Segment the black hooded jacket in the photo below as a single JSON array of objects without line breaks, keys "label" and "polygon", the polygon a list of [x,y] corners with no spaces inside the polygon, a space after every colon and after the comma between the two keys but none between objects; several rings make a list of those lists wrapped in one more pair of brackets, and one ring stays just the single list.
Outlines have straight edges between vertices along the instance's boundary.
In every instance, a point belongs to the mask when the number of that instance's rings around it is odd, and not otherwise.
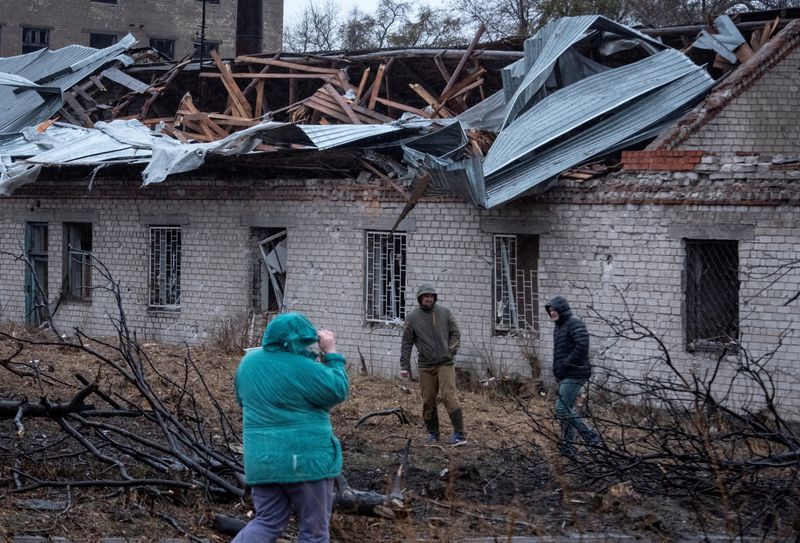
[{"label": "black hooded jacket", "polygon": [[555,323],[553,334],[553,371],[555,378],[559,381],[568,378],[589,378],[591,374],[591,365],[589,361],[589,335],[586,327],[582,320],[573,314],[566,299],[561,296],[556,296],[545,305],[546,310],[553,308],[558,312],[559,318]]}]

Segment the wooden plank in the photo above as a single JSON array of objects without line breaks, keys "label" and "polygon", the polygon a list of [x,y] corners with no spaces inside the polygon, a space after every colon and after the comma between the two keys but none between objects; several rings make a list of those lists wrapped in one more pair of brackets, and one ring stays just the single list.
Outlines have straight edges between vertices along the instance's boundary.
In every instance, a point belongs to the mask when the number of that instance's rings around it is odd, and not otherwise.
[{"label": "wooden plank", "polygon": [[288,62],[275,59],[265,59],[257,57],[247,56],[240,56],[236,57],[236,62],[246,62],[271,66],[276,66],[305,72],[325,74],[336,75],[337,77],[339,73],[339,69],[322,68],[296,63]]},{"label": "wooden plank", "polygon": [[440,97],[443,103],[448,101],[460,94],[459,91],[466,87],[471,85],[476,81],[483,78],[486,72],[485,68],[481,67],[480,69],[466,76],[451,88],[447,93],[443,93]]},{"label": "wooden plank", "polygon": [[216,50],[212,48],[210,55],[219,71],[223,82],[233,103],[234,110],[242,117],[248,118],[252,117],[252,109],[246,98],[242,93],[231,74],[229,67],[224,64]]},{"label": "wooden plank", "polygon": [[362,77],[356,92],[356,94],[354,102],[358,103],[360,100],[366,84],[371,68],[367,67],[362,74]]},{"label": "wooden plank", "polygon": [[385,69],[385,66],[382,62],[379,66],[375,79],[372,86],[370,97],[368,104],[368,109],[374,109],[377,99],[378,92],[379,92]]},{"label": "wooden plank", "polygon": [[99,76],[94,75],[90,75],[89,78],[96,88],[103,92],[107,92],[107,89],[103,84]]},{"label": "wooden plank", "polygon": [[467,49],[464,53],[456,69],[452,74],[440,96],[444,96],[455,84],[466,63],[474,50],[480,38],[486,30],[485,26],[481,23]]},{"label": "wooden plank", "polygon": [[319,100],[315,95],[303,101],[305,105],[315,110],[330,116],[346,124],[350,123],[349,117],[341,112],[334,109]]},{"label": "wooden plank", "polygon": [[[353,104],[352,103],[351,107],[353,111],[362,116],[362,120],[365,117],[371,119],[378,123],[383,123],[392,122],[396,120],[383,114],[376,111],[367,109],[367,108]],[[370,124],[375,124],[373,123],[367,123]]]},{"label": "wooden plank", "polygon": [[347,102],[331,85],[326,83],[323,87],[331,97],[335,100],[338,105],[344,112],[353,124],[362,124],[359,118],[355,114]]},{"label": "wooden plank", "polygon": [[[229,74],[230,77],[236,79],[322,79],[340,87],[341,83],[337,80],[327,75],[323,74],[308,74],[286,73],[250,73],[238,72]],[[223,78],[222,74],[211,72],[200,73],[200,77],[207,78]]]},{"label": "wooden plank", "polygon": [[403,111],[410,112],[418,115],[425,118],[431,118],[431,114],[427,113],[426,111],[422,110],[396,102],[378,97],[377,96],[376,102],[380,103],[389,107]]},{"label": "wooden plank", "polygon": [[437,68],[444,79],[445,83],[447,83],[451,77],[450,73],[446,67],[443,60],[442,60],[440,55],[437,55],[433,60]]},{"label": "wooden plank", "polygon": [[264,93],[264,80],[257,80],[256,87],[256,92],[255,107],[254,118],[260,118],[262,114],[262,108]]},{"label": "wooden plank", "polygon": [[442,104],[441,104],[429,93],[420,85],[416,83],[412,83],[408,86],[433,108],[434,112],[438,112],[442,117],[446,117],[448,118],[452,116],[447,108]]},{"label": "wooden plank", "polygon": [[380,171],[368,162],[364,160],[361,160],[360,163],[363,168],[371,172],[377,176],[401,194],[407,201],[410,197],[410,193],[397,183],[385,173]]},{"label": "wooden plank", "polygon": [[71,92],[65,92],[63,95],[65,101],[76,115],[78,115],[83,122],[81,123],[75,123],[90,128],[94,127],[93,122],[82,106]]}]

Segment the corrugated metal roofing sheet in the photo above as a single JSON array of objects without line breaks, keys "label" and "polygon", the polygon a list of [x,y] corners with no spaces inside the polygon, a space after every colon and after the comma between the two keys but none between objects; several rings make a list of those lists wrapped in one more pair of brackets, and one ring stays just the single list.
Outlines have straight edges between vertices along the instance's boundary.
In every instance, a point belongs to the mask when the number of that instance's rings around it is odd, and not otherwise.
[{"label": "corrugated metal roofing sheet", "polygon": [[[527,72],[519,87],[510,89],[506,88],[507,83],[515,81],[518,77],[510,77],[504,72],[504,88],[507,98],[504,126],[516,118],[537,95],[551,74],[557,60],[569,47],[583,39],[591,29],[611,32],[619,36],[636,38],[651,53],[667,48],[654,40],[630,28],[599,16],[578,16],[558,19],[543,27],[537,34],[525,41],[525,65]],[[517,74],[521,67],[515,63],[510,69]],[[509,91],[514,92],[509,97]]]},{"label": "corrugated metal roofing sheet", "polygon": [[[73,45],[54,51],[44,50],[20,56],[0,59],[0,72],[24,78],[28,82],[15,84],[7,77],[4,84],[0,84],[0,134],[17,134],[27,127],[33,126],[51,117],[64,105],[61,93],[51,92],[55,89],[65,90],[70,88],[103,65],[116,59],[126,58],[121,54],[136,42],[132,35],[128,35],[116,44],[101,50],[77,45]],[[45,94],[39,89],[32,89],[30,83],[50,88],[50,92]]]},{"label": "corrugated metal roofing sheet", "polygon": [[704,70],[695,70],[659,89],[640,98],[628,106],[605,118],[593,126],[546,150],[529,161],[525,161],[486,178],[486,207],[494,207],[509,201],[574,166],[611,151],[623,142],[628,142],[644,131],[652,130],[654,126],[673,119],[702,97],[715,82]]},{"label": "corrugated metal roofing sheet", "polygon": [[341,146],[360,141],[367,140],[380,136],[400,131],[402,128],[398,126],[389,124],[375,125],[371,124],[367,125],[358,125],[345,124],[341,125],[299,125],[299,127],[309,138],[318,149],[328,149]]},{"label": "corrugated metal roofing sheet", "polygon": [[597,74],[559,90],[538,103],[519,117],[499,134],[484,161],[484,174],[488,176],[533,152],[591,121],[605,115],[641,95],[681,77],[689,72],[702,70],[684,55],[676,50],[665,50],[658,54],[629,65]]}]

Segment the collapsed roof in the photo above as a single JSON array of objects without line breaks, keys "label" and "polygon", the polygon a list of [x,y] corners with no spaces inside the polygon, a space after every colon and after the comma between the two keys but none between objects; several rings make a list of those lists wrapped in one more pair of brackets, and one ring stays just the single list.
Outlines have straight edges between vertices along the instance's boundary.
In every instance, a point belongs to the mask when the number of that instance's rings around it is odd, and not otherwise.
[{"label": "collapsed roof", "polygon": [[[408,185],[414,185],[414,194],[457,193],[477,206],[491,208],[536,191],[571,168],[644,143],[661,134],[707,94],[715,82],[707,66],[641,32],[598,16],[581,16],[556,20],[525,41],[523,51],[477,48],[480,30],[467,50],[391,50],[345,54],[247,56],[227,64],[213,53],[213,72],[187,58],[169,65],[143,63],[130,36],[102,51],[79,46],[0,59],[0,194],[8,195],[21,186],[35,181],[44,167],[79,166],[99,169],[114,164],[141,165],[143,184],[158,183],[175,174],[201,168],[211,156],[217,162],[245,160],[286,173],[290,161],[295,172],[314,169],[335,151],[347,154],[344,170],[375,174],[409,198]],[[716,67],[730,68],[748,56],[776,30],[778,19],[746,40],[729,17],[717,18],[715,34],[703,29],[693,44],[694,50],[712,52]],[[435,90],[439,76],[446,83],[441,93]],[[202,112],[188,90],[201,97]],[[140,58],[135,64],[124,52]]]}]

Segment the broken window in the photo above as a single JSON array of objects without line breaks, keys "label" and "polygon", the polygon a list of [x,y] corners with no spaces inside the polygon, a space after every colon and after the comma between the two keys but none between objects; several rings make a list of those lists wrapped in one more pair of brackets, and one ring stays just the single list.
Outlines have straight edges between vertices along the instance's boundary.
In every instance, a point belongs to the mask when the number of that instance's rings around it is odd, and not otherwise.
[{"label": "broken window", "polygon": [[366,235],[365,282],[365,305],[367,321],[380,322],[393,322],[401,321],[405,316],[406,262],[406,233],[367,231]]},{"label": "broken window", "polygon": [[28,53],[49,47],[49,29],[41,28],[23,27],[22,46],[22,53]]},{"label": "broken window", "polygon": [[739,327],[739,269],[738,242],[727,240],[692,240],[686,239],[686,331],[687,347],[690,351],[699,350],[715,350],[738,339]]},{"label": "broken window", "polygon": [[287,238],[287,230],[280,228],[252,228],[250,237],[255,241],[256,252],[255,269],[253,285],[254,299],[253,306],[257,312],[263,313],[280,311],[284,309],[284,297],[287,273],[287,257],[288,253]]},{"label": "broken window", "polygon": [[24,285],[25,291],[25,319],[27,323],[37,326],[46,320],[49,314],[48,297],[48,223],[28,222],[25,229],[25,248],[26,264]]},{"label": "broken window", "polygon": [[494,235],[493,294],[494,310],[494,329],[496,333],[503,334],[539,330],[538,258],[539,250],[539,238],[534,235]]},{"label": "broken window", "polygon": [[153,309],[179,309],[181,292],[180,282],[181,276],[181,228],[173,226],[152,226],[150,230],[150,263],[149,286],[149,307]]},{"label": "broken window", "polygon": [[173,60],[175,56],[175,40],[173,39],[150,38],[149,43],[150,47],[156,50],[165,56]]},{"label": "broken window", "polygon": [[89,46],[95,48],[100,49],[108,47],[117,43],[117,36],[114,34],[94,33],[90,33],[89,42]]},{"label": "broken window", "polygon": [[92,223],[63,223],[63,262],[62,271],[63,275],[62,294],[67,298],[82,300],[89,300],[91,296],[91,279]]}]

